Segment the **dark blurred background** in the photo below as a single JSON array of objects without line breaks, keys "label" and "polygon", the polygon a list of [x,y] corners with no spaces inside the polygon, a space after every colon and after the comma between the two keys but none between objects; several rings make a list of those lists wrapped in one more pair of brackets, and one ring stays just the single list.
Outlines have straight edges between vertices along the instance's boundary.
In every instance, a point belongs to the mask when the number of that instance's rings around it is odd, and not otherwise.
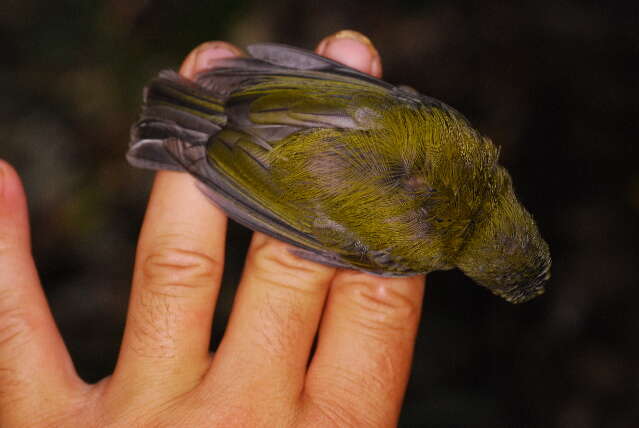
[{"label": "dark blurred background", "polygon": [[[130,124],[135,120],[144,82],[161,68],[177,68],[184,55],[204,40],[223,39],[241,46],[256,41],[277,41],[311,49],[323,36],[348,27],[369,35],[381,51],[387,81],[408,84],[459,109],[482,131],[502,147],[502,162],[510,171],[521,199],[536,218],[553,254],[553,276],[544,297],[516,307],[494,297],[456,271],[435,273],[428,277],[424,314],[400,426],[455,427],[639,427],[638,257],[639,175],[637,145],[639,22],[635,2],[531,1],[508,5],[497,2],[430,1],[365,2],[281,0],[156,1],[116,0],[102,2],[5,0],[0,7],[0,32],[4,51],[0,77],[0,156],[15,165],[23,177],[29,197],[35,256],[56,318],[80,373],[88,381],[96,381],[113,370],[123,328],[135,245],[153,174],[131,168],[124,160]],[[227,270],[212,345],[219,343],[241,269],[250,232],[234,224],[229,231]]]}]

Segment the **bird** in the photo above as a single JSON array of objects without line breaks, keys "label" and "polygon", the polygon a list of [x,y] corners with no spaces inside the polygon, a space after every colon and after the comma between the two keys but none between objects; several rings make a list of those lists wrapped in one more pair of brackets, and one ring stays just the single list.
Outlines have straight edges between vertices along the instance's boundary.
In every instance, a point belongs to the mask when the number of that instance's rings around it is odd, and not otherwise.
[{"label": "bird", "polygon": [[307,50],[281,44],[263,43],[247,46],[247,55],[217,60],[190,80],[171,70],[162,71],[144,88],[141,115],[132,127],[127,159],[134,167],[185,171],[193,176],[199,189],[236,222],[290,244],[293,254],[335,267],[358,270],[382,276],[406,276],[459,268],[477,283],[511,303],[525,302],[543,293],[545,283],[550,277],[551,258],[548,245],[541,236],[533,217],[517,199],[509,172],[498,163],[499,149],[454,108],[407,86],[391,84]]}]

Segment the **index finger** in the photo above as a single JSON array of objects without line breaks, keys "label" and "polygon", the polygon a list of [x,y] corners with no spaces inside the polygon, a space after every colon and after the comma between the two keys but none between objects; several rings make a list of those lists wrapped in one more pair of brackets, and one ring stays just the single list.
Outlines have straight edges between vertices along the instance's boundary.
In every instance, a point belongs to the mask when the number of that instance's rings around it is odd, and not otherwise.
[{"label": "index finger", "polygon": [[[222,276],[226,227],[226,215],[209,201],[196,187],[193,179],[188,173],[161,171],[157,173],[139,240],[129,309],[122,348],[113,381],[123,380],[127,387],[149,390],[148,386],[160,382],[164,385],[171,384],[173,390],[188,389],[198,382],[203,372],[208,369],[210,358],[208,353],[212,318]],[[197,71],[207,68],[211,60],[239,55],[242,51],[225,42],[210,42],[199,46],[185,60],[179,73],[191,79]],[[161,372],[181,374],[178,376],[157,376]]]}]

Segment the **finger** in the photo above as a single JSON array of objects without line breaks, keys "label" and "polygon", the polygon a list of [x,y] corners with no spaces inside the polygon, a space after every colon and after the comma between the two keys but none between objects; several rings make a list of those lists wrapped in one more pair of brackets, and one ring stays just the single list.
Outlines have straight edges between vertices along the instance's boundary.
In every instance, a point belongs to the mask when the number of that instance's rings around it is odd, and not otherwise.
[{"label": "finger", "polygon": [[[121,380],[130,388],[147,388],[157,383],[176,392],[193,387],[210,363],[208,353],[212,318],[223,268],[226,216],[197,189],[191,176],[184,173],[161,171],[156,177],[139,240],[130,303],[122,349],[113,381]],[[225,42],[203,44],[187,57],[181,69],[183,75],[191,77],[215,58],[234,56],[240,51]]]},{"label": "finger", "polygon": [[304,407],[305,417],[309,419],[324,418],[341,421],[344,426],[396,426],[410,370],[412,355],[421,309],[424,286],[423,276],[404,278],[383,278],[351,271],[339,271],[333,282],[320,328],[317,349],[309,368],[305,388]]},{"label": "finger", "polygon": [[[288,246],[261,234],[255,234],[249,253],[245,270],[237,293],[233,310],[226,333],[215,355],[210,374],[211,391],[221,387],[228,394],[230,388],[235,388],[236,394],[244,398],[253,393],[263,394],[270,388],[273,405],[285,404],[282,394],[288,399],[296,400],[303,386],[307,364],[329,285],[336,269],[295,257],[288,250]],[[375,71],[382,72],[378,53],[367,38],[354,32],[341,32],[323,40],[318,47],[317,52],[367,72]],[[244,373],[238,383],[237,373]]]},{"label": "finger", "polygon": [[38,275],[31,254],[27,209],[25,195],[16,172],[6,163],[0,160],[0,426],[14,426],[6,422],[11,420],[12,414],[18,414],[28,409],[30,415],[39,415],[46,411],[41,398],[46,397],[49,405],[67,400],[83,384],[77,376],[67,351],[54,322],[39,282]]},{"label": "finger", "polygon": [[255,233],[248,253],[246,265],[236,296],[226,332],[213,360],[208,380],[211,390],[224,390],[227,398],[235,396],[253,402],[249,397],[256,396],[257,402],[265,402],[263,398],[258,401],[258,396],[270,398],[270,406],[291,408],[290,404],[297,399],[302,388],[310,351],[320,318],[328,287],[335,272],[333,268],[296,257],[290,251],[289,246],[262,234]]},{"label": "finger", "polygon": [[[386,279],[353,271],[340,271],[334,278],[320,327],[317,349],[308,371],[303,402],[306,419],[326,418],[341,420],[346,425],[393,426],[397,420],[410,370],[410,366],[421,308],[424,286],[424,277]],[[377,51],[368,38],[357,32],[345,30],[323,40],[317,49],[320,53],[377,77],[381,77],[381,61]]]},{"label": "finger", "polygon": [[361,33],[350,30],[343,30],[325,38],[321,41],[316,50],[317,53],[379,78],[382,74],[382,68],[380,56],[377,50],[369,39]]}]

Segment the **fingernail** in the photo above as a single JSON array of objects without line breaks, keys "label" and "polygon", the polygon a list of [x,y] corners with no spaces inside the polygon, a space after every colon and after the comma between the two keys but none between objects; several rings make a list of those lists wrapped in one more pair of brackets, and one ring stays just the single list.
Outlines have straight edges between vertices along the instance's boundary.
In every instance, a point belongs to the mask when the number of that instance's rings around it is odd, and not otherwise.
[{"label": "fingernail", "polygon": [[239,55],[242,53],[237,49],[225,43],[217,42],[210,42],[201,46],[197,49],[194,67],[198,70],[209,68],[215,60],[225,58],[234,57]]},{"label": "fingernail", "polygon": [[374,48],[372,43],[369,38],[364,35],[363,34],[353,30],[342,30],[331,36],[336,39],[340,39],[342,38],[356,40],[360,42],[368,47],[374,51]]},{"label": "fingernail", "polygon": [[379,58],[379,54],[369,39],[361,33],[350,30],[343,30],[325,38],[320,44],[317,51],[322,55],[335,59],[349,66],[364,72],[373,74],[380,72],[381,66]]}]

